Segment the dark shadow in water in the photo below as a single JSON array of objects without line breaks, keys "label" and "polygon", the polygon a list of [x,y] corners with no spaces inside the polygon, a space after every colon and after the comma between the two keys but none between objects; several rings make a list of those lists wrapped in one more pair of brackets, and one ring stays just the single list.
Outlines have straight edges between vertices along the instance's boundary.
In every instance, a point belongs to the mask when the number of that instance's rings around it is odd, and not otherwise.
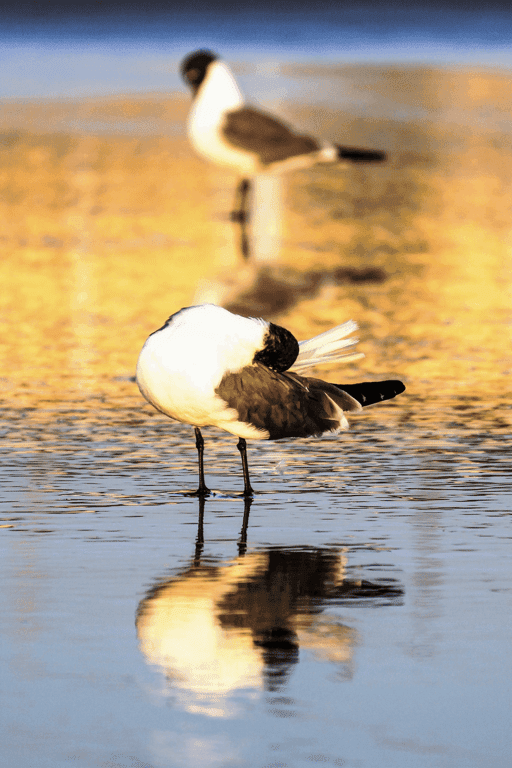
[{"label": "dark shadow in water", "polygon": [[343,677],[350,677],[353,649],[357,643],[357,632],[326,612],[329,604],[388,606],[402,604],[404,591],[397,579],[387,577],[369,580],[347,577],[354,567],[349,565],[345,548],[291,547],[266,548],[247,552],[247,529],[252,499],[246,499],[238,556],[231,560],[218,563],[204,562],[204,535],[203,526],[205,499],[200,499],[197,537],[190,565],[179,573],[154,585],[138,606],[136,623],[141,649],[147,661],[158,665],[172,685],[200,697],[226,696],[238,689],[263,685],[267,691],[277,691],[284,685],[294,665],[299,662],[299,647],[311,650],[314,654],[337,665]]},{"label": "dark shadow in water", "polygon": [[226,308],[231,312],[268,318],[288,310],[305,298],[315,297],[325,283],[339,284],[382,283],[387,279],[387,274],[383,269],[375,267],[339,267],[329,270],[310,270],[305,272],[266,266],[259,269],[250,287],[226,304]]}]

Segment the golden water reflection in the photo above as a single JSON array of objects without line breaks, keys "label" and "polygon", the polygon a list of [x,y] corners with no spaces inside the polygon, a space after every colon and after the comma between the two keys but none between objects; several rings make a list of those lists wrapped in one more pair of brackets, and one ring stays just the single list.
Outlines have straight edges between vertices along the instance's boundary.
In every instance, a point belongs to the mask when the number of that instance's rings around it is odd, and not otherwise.
[{"label": "golden water reflection", "polygon": [[[502,118],[511,102],[508,73],[418,70],[411,72],[381,68],[373,84],[389,99],[424,111],[425,118],[364,121],[344,113],[316,112],[316,128],[328,135],[343,129],[347,139],[387,147],[391,160],[380,168],[352,168],[341,174],[322,168],[288,176],[281,248],[271,279],[260,281],[260,292],[249,289],[259,270],[241,266],[234,232],[226,216],[235,179],[197,159],[175,127],[181,125],[186,105],[182,97],[162,96],[87,102],[87,115],[115,117],[115,128],[100,135],[80,128],[57,131],[56,125],[69,125],[58,110],[84,117],[84,103],[16,105],[4,103],[0,156],[1,277],[0,336],[2,402],[9,419],[21,411],[28,422],[50,430],[61,409],[83,409],[79,420],[93,425],[104,409],[122,408],[144,420],[150,418],[132,380],[137,354],[145,338],[173,311],[192,302],[198,286],[211,284],[227,271],[233,284],[240,278],[241,292],[232,298],[241,310],[273,317],[302,339],[352,317],[360,324],[360,348],[367,357],[342,371],[324,371],[331,380],[359,380],[363,375],[404,377],[408,392],[397,404],[374,410],[369,418],[382,427],[398,428],[401,423],[440,430],[447,422],[476,430],[508,432],[512,421],[508,395],[511,369],[511,208],[512,146],[510,125]],[[123,133],[122,125],[139,113],[160,128],[137,135]],[[308,123],[308,104],[294,104],[291,111]],[[175,118],[171,134],[164,137],[163,116]],[[343,73],[357,80],[357,70]]]}]

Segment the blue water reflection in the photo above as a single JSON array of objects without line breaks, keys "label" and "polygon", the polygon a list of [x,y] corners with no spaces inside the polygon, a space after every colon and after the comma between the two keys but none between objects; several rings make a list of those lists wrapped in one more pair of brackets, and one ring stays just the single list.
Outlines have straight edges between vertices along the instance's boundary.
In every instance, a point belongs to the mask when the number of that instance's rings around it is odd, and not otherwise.
[{"label": "blue water reflection", "polygon": [[[10,764],[32,768],[36,751],[39,766],[138,766],[162,767],[291,764],[305,767],[315,760],[334,765],[433,766],[506,766],[508,758],[507,718],[510,677],[504,660],[510,639],[505,610],[511,591],[508,553],[510,481],[502,439],[484,438],[474,447],[422,435],[417,443],[394,434],[381,444],[367,431],[353,433],[344,447],[343,470],[352,481],[333,486],[340,447],[336,441],[319,441],[305,487],[303,450],[293,442],[272,457],[256,451],[255,480],[260,490],[251,507],[234,494],[216,494],[203,505],[182,495],[196,469],[194,451],[182,451],[189,431],[178,428],[174,452],[130,456],[122,436],[96,453],[80,446],[59,455],[71,432],[55,441],[52,452],[18,458],[2,474],[2,576],[4,587],[0,601],[3,623],[5,754]],[[225,485],[234,447],[227,438],[209,449],[213,487]],[[279,476],[268,466],[287,455]],[[146,426],[138,425],[142,446]]]}]

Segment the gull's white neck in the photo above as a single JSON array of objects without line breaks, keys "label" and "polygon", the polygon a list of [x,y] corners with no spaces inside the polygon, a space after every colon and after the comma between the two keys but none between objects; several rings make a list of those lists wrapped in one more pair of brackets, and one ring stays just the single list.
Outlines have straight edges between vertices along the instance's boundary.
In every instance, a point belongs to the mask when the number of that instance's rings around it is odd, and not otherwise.
[{"label": "gull's white neck", "polygon": [[238,108],[244,104],[244,97],[227,65],[220,61],[215,61],[209,66],[207,74],[196,95],[191,112],[191,118],[200,112],[203,119],[210,115],[212,119],[221,113]]}]

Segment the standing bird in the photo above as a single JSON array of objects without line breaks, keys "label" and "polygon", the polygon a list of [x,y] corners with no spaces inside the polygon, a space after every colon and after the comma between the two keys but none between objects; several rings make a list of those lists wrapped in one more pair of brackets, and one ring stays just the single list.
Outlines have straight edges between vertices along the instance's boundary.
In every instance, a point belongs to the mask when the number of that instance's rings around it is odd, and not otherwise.
[{"label": "standing bird", "polygon": [[242,224],[242,250],[244,257],[248,256],[248,245],[245,231],[248,215],[246,204],[252,176],[266,172],[274,174],[304,168],[323,163],[336,163],[342,161],[355,163],[380,162],[387,158],[383,151],[345,147],[296,133],[283,122],[269,114],[246,104],[244,97],[229,67],[212,52],[207,50],[199,50],[188,55],[182,62],[181,71],[184,80],[192,89],[193,103],[188,120],[188,133],[190,141],[198,153],[214,163],[231,168],[242,176],[235,198],[235,209],[231,214],[231,220]]},{"label": "standing bird", "polygon": [[362,356],[345,350],[358,340],[346,337],[358,327],[351,320],[307,341],[298,342],[287,329],[261,319],[245,318],[213,304],[203,304],[182,309],[170,317],[163,326],[148,337],[138,358],[136,377],[140,392],[155,408],[173,419],[194,426],[199,464],[199,487],[194,495],[205,496],[209,494],[204,478],[203,455],[204,443],[200,427],[215,426],[239,437],[237,448],[241,453],[244,481],[244,496],[252,496],[247,460],[246,439],[271,439],[317,436],[349,428],[343,411],[359,411],[364,406],[395,397],[406,389],[403,383],[395,380],[338,385],[304,376],[299,373],[321,363],[352,360]]}]

